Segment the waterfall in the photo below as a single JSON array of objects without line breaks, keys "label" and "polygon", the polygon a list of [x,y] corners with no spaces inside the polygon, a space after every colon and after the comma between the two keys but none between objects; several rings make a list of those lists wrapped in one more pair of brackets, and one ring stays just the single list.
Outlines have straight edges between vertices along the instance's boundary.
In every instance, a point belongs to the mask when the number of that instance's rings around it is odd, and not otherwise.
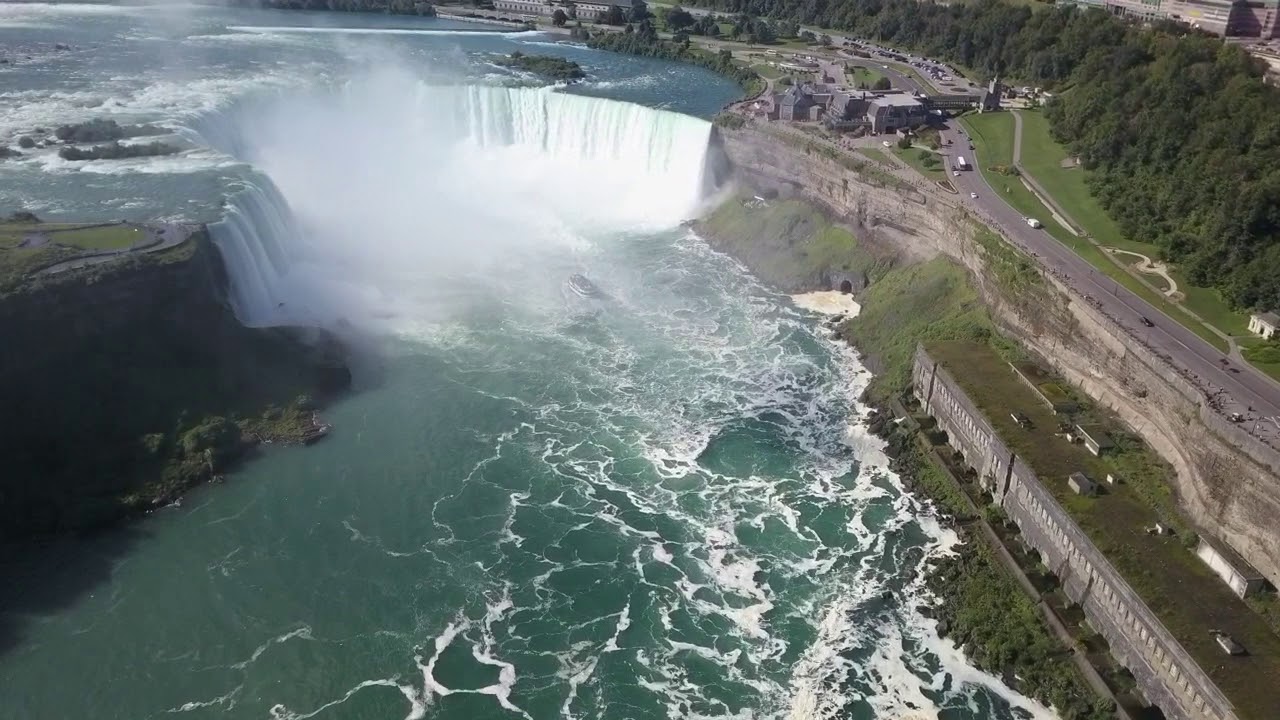
[{"label": "waterfall", "polygon": [[245,323],[322,322],[351,317],[352,308],[401,301],[438,277],[465,275],[517,254],[528,260],[532,251],[630,231],[670,228],[693,216],[708,190],[709,123],[694,117],[619,101],[573,95],[555,89],[470,85],[429,85],[393,76],[351,83],[337,91],[284,96],[241,105],[201,120],[195,131],[208,143],[253,165],[261,175],[230,200],[225,219],[210,229],[229,267],[235,311]]},{"label": "waterfall", "polygon": [[256,182],[246,182],[228,205],[223,219],[209,228],[227,267],[232,287],[232,305],[237,316],[243,323],[255,325],[271,324],[271,320],[279,315],[281,299],[278,294],[282,277],[290,266],[290,251],[299,241],[297,237],[298,225],[286,201],[269,179],[263,178]]}]

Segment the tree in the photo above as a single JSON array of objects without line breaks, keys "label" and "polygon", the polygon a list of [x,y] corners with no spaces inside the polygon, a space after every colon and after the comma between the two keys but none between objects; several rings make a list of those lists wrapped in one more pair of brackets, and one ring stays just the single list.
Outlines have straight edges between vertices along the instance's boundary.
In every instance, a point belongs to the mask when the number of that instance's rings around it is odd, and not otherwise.
[{"label": "tree", "polygon": [[799,33],[799,24],[793,20],[778,20],[777,27],[778,36],[784,38],[796,38]]},{"label": "tree", "polygon": [[807,30],[799,32],[799,38],[807,42],[813,42],[815,39],[815,35],[811,32]]},{"label": "tree", "polygon": [[658,40],[657,32],[652,22],[649,18],[645,18],[636,25],[636,31],[638,36],[643,40],[652,42]]},{"label": "tree", "polygon": [[674,34],[672,40],[683,49],[687,50],[690,46],[690,38],[687,32],[681,31]]},{"label": "tree", "polygon": [[689,28],[695,24],[695,19],[691,13],[678,5],[665,12],[665,26],[673,32],[678,32]]},{"label": "tree", "polygon": [[748,32],[749,43],[768,44],[776,41],[777,37],[777,33],[772,24],[767,21],[757,19],[752,23]]},{"label": "tree", "polygon": [[570,19],[563,9],[556,8],[552,16],[552,22],[555,27],[564,27]]},{"label": "tree", "polygon": [[917,157],[922,162],[927,162],[935,157],[933,153],[924,149],[922,149],[918,152]]},{"label": "tree", "polygon": [[910,137],[904,136],[897,141],[897,145],[899,148],[904,150],[912,148],[912,142]]},{"label": "tree", "polygon": [[622,8],[616,5],[611,5],[607,11],[600,17],[600,22],[607,25],[614,26],[622,25],[626,19]]},{"label": "tree", "polygon": [[891,89],[892,85],[887,77],[881,76],[873,83],[872,88],[873,90],[882,91]]},{"label": "tree", "polygon": [[648,8],[644,0],[632,0],[631,5],[631,11],[628,18],[632,22],[640,22],[653,17]]},{"label": "tree", "polygon": [[820,44],[824,47],[832,47],[833,41],[830,35],[823,33],[819,38]]}]

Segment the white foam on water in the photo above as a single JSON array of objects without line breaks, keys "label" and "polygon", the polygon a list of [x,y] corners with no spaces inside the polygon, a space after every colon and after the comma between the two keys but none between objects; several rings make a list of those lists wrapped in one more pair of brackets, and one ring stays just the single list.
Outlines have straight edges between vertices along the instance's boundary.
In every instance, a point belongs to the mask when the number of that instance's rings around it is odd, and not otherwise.
[{"label": "white foam on water", "polygon": [[852,295],[836,291],[816,291],[789,296],[793,303],[799,308],[826,315],[841,315],[849,317],[855,317],[860,313],[861,307],[854,299]]},{"label": "white foam on water", "polygon": [[208,708],[219,707],[225,712],[235,708],[237,697],[243,689],[243,683],[226,693],[213,699],[202,701],[189,701],[180,706],[166,710],[165,713],[183,713]]},{"label": "white foam on water", "polygon": [[631,603],[629,601],[618,615],[618,619],[613,634],[604,647],[604,652],[614,652],[619,650],[618,642],[620,635],[629,628],[631,622],[630,617]]},{"label": "white foam on water", "polygon": [[287,633],[274,637],[257,647],[249,658],[229,666],[234,669],[243,670],[255,662],[272,646],[286,642],[292,639],[298,638],[312,640],[311,629],[308,625],[303,625]]},{"label": "white foam on water", "polygon": [[277,704],[272,706],[269,711],[270,720],[307,720],[323,713],[331,708],[340,706],[349,700],[362,690],[372,687],[390,687],[395,688],[403,694],[410,702],[411,709],[404,720],[420,720],[425,717],[427,704],[416,695],[414,689],[401,685],[396,679],[377,679],[363,681],[346,692],[341,698],[326,703],[307,713],[300,713],[289,710],[284,704]]}]

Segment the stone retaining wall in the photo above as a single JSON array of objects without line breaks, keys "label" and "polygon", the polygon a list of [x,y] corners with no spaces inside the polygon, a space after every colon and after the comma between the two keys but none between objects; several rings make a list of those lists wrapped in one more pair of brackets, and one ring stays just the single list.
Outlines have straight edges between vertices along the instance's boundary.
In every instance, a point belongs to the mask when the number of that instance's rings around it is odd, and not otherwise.
[{"label": "stone retaining wall", "polygon": [[1235,720],[1233,706],[1072,519],[1027,464],[1008,449],[953,377],[919,346],[913,368],[914,392],[921,405],[947,432],[952,444],[993,488],[993,496],[1019,528],[1026,542],[1039,553],[1046,566],[1060,579],[1066,596],[1080,605],[1091,627],[1106,639],[1116,660],[1129,669],[1147,700],[1159,706],[1170,720]]}]

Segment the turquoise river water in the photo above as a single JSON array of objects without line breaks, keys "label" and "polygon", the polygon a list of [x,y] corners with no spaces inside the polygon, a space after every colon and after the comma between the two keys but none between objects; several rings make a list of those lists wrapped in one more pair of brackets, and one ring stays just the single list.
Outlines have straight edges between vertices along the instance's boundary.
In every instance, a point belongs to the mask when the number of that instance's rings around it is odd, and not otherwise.
[{"label": "turquoise river water", "polygon": [[[115,533],[62,545],[9,549],[0,596],[0,718],[857,718],[1050,718],[1053,714],[972,668],[920,613],[922,566],[956,541],[892,475],[855,399],[869,378],[850,350],[829,340],[818,316],[766,287],[682,227],[717,191],[703,174],[712,114],[738,89],[698,68],[594,52],[544,35],[434,20],[166,6],[35,5],[0,5],[0,45],[16,62],[0,67],[0,142],[43,127],[100,117],[165,125],[182,154],[120,161],[64,162],[49,148],[0,164],[0,209],[28,208],[49,219],[208,220],[231,273],[234,309],[247,324],[342,323],[366,337],[353,391],[325,412],[335,432],[316,447],[269,449],[234,475]],[[549,52],[582,62],[591,79],[571,89],[544,88],[491,64],[493,52]],[[582,294],[565,280],[580,272],[600,291]]]}]

